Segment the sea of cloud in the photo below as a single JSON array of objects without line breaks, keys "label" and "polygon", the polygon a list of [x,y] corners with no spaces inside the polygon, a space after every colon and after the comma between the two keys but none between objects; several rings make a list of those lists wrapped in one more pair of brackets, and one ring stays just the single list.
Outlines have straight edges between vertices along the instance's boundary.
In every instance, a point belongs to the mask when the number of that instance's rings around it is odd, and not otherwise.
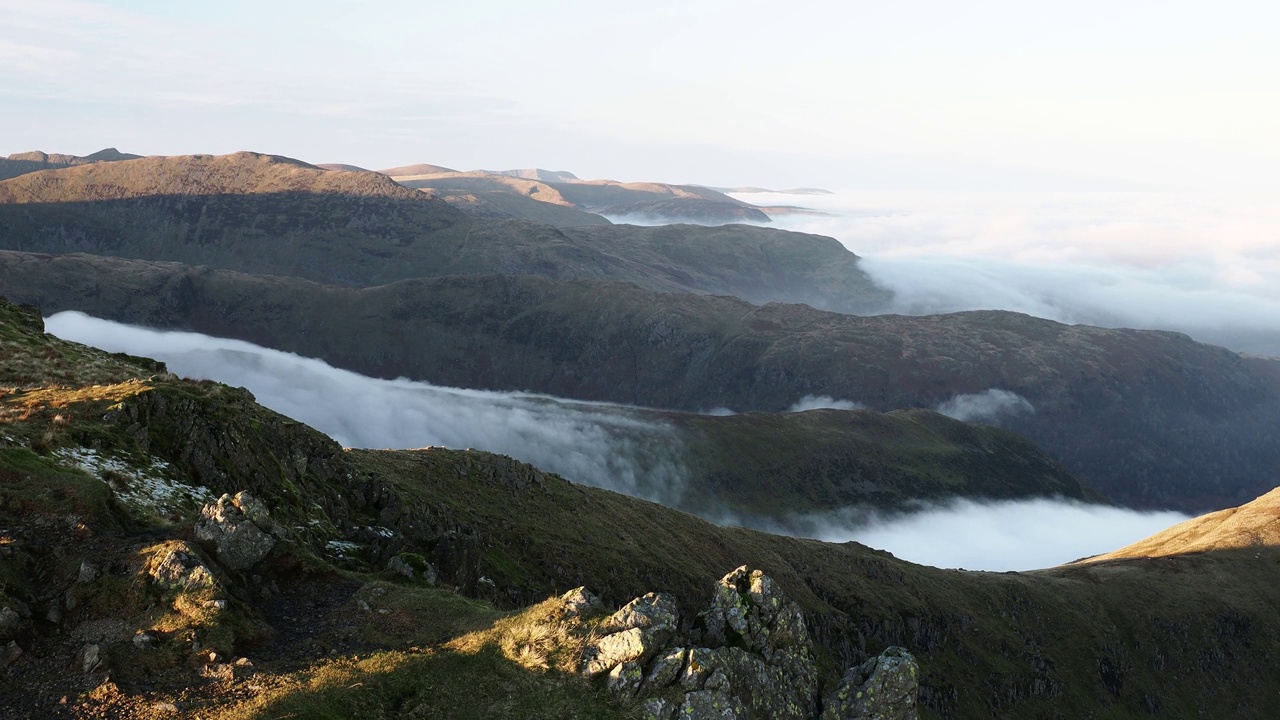
[{"label": "sea of cloud", "polygon": [[1204,341],[1259,354],[1280,355],[1280,205],[1274,198],[1162,192],[1087,193],[1005,192],[892,192],[850,191],[827,195],[741,194],[738,198],[761,205],[801,205],[827,215],[777,215],[772,226],[832,236],[864,258],[863,267],[877,282],[896,292],[892,312],[919,314],[982,309],[1013,310],[1068,323],[1175,330]]},{"label": "sea of cloud", "polygon": [[[323,362],[238,341],[197,334],[140,329],[67,311],[46,319],[47,330],[57,336],[108,350],[152,357],[166,362],[173,373],[192,378],[205,378],[249,389],[263,405],[308,424],[350,447],[411,448],[433,445],[481,449],[509,455],[575,481],[677,506],[688,479],[683,460],[686,448],[674,427],[642,408],[582,402],[526,393],[493,392],[441,387],[415,381],[375,379],[332,367]],[[713,514],[713,521],[838,542],[856,540],[918,563],[973,569],[1007,570],[1043,567],[1115,549],[1184,518],[1171,513],[1149,514],[1064,501],[1038,500],[990,503],[963,502],[924,507],[917,513],[889,517],[852,508],[778,521]],[[1033,411],[1022,397],[994,388],[975,395],[958,396],[937,408],[956,417],[994,421],[1008,413]],[[798,398],[793,412],[819,408],[859,409],[856,401],[819,396]]]}]

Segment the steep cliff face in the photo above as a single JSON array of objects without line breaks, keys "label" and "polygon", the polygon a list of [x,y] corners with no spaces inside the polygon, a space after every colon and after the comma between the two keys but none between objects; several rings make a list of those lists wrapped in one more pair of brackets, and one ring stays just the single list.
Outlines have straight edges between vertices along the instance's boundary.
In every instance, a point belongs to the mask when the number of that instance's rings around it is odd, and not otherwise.
[{"label": "steep cliff face", "polygon": [[561,396],[699,411],[725,406],[736,410],[782,411],[808,395],[858,401],[876,410],[937,406],[956,397],[999,388],[1025,398],[1035,411],[1005,416],[1000,422],[1034,441],[1089,485],[1126,504],[1202,511],[1244,502],[1270,489],[1280,454],[1280,375],[1269,361],[1239,355],[1174,333],[1069,326],[1012,313],[978,312],[930,317],[853,317],[792,305],[755,306],[732,298],[658,294],[620,283],[553,283],[533,278],[462,277],[419,280],[360,290],[325,287],[299,281],[104,259],[0,253],[0,290],[43,305],[47,312],[78,308],[111,319],[163,328],[182,328],[292,351],[373,376],[418,378],[443,385],[540,391]]}]

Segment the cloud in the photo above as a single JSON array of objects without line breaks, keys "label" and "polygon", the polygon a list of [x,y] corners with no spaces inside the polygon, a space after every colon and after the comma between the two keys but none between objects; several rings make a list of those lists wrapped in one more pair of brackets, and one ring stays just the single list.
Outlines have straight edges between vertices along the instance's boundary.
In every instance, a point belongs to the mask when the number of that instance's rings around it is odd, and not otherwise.
[{"label": "cloud", "polygon": [[865,405],[857,402],[824,396],[806,395],[788,408],[787,412],[801,412],[816,409],[831,409],[852,410],[865,409]]},{"label": "cloud", "polygon": [[874,280],[896,293],[890,313],[923,314],[989,309],[1013,310],[1066,323],[1173,330],[1242,351],[1280,355],[1280,214],[1271,198],[1179,193],[1009,193],[843,192],[825,196],[743,195],[750,202],[806,205],[832,214],[826,217],[792,215],[775,218],[776,226],[832,236],[863,257],[863,267]]},{"label": "cloud", "polygon": [[411,448],[436,445],[457,448],[474,448],[509,455],[582,484],[601,487],[671,505],[678,505],[688,476],[682,462],[684,446],[673,428],[632,407],[564,400],[536,394],[488,392],[435,386],[421,382],[373,379],[332,367],[323,362],[249,344],[191,333],[162,332],[118,324],[67,311],[46,320],[49,333],[105,349],[157,358],[167,363],[171,371],[183,376],[209,379],[249,389],[263,405],[315,427],[348,447]]},{"label": "cloud", "polygon": [[1024,398],[1010,391],[993,388],[982,393],[958,395],[938,405],[936,411],[951,418],[965,422],[986,421],[995,421],[1005,416],[1017,414],[1034,412],[1034,407]]},{"label": "cloud", "polygon": [[938,567],[996,571],[1025,570],[1050,567],[1123,547],[1188,518],[1176,512],[1145,512],[1060,499],[1033,499],[1013,501],[984,502],[965,500],[926,506],[916,512],[892,516],[855,508],[794,518],[759,529],[838,543],[854,541],[889,552],[910,562]]}]

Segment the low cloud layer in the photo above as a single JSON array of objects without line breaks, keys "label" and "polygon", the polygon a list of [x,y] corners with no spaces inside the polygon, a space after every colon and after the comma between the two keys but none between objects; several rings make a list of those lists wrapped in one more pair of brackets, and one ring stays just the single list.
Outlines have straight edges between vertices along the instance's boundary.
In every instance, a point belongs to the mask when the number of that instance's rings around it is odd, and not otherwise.
[{"label": "low cloud layer", "polygon": [[348,447],[409,448],[432,446],[479,449],[509,455],[583,484],[601,487],[668,504],[678,504],[687,478],[681,459],[683,448],[674,429],[625,406],[569,401],[535,394],[490,392],[443,387],[412,381],[374,379],[332,367],[323,362],[249,344],[192,333],[164,332],[126,326],[68,311],[47,319],[49,333],[112,351],[152,357],[166,362],[172,372],[188,377],[205,378],[249,389],[263,405],[313,426]]},{"label": "low cloud layer", "polygon": [[864,259],[863,268],[878,282],[896,293],[891,312],[918,314],[988,309],[1016,311],[1068,323],[1174,330],[1237,350],[1280,355],[1280,212],[1273,198],[1169,193],[1007,193],[848,192],[825,196],[743,195],[749,202],[805,205],[831,213],[824,217],[793,215],[775,218],[776,226],[833,236]]},{"label": "low cloud layer", "polygon": [[[173,373],[247,387],[263,405],[311,425],[349,447],[410,448],[432,445],[482,449],[509,455],[577,481],[675,506],[688,479],[681,460],[684,450],[675,429],[632,407],[571,401],[533,394],[489,392],[440,387],[418,382],[374,379],[334,368],[322,362],[245,343],[190,333],[162,332],[126,326],[74,313],[61,313],[46,320],[49,333],[109,350],[153,357],[166,362]],[[836,542],[855,540],[917,563],[974,569],[1013,570],[1047,566],[1114,549],[1184,519],[1175,513],[1147,514],[1070,502],[1038,500],[996,503],[957,502],[891,518],[861,510],[846,509],[791,519],[784,523],[721,517],[720,522]],[[988,412],[1013,402],[996,390],[953,400],[960,412]],[[858,406],[852,401],[812,396],[801,399],[793,409]]]},{"label": "low cloud layer", "polygon": [[816,409],[829,409],[852,410],[865,409],[865,404],[848,400],[838,399],[827,396],[806,395],[788,408],[787,412],[799,412]]},{"label": "low cloud layer", "polygon": [[782,526],[770,529],[836,543],[854,541],[879,549],[915,563],[945,568],[1000,571],[1046,568],[1117,549],[1188,519],[1177,512],[1143,512],[1058,499],[986,502],[961,500],[925,508],[912,514],[888,516],[866,511],[846,510],[797,518]]},{"label": "low cloud layer", "polygon": [[995,422],[1007,416],[1034,412],[1034,408],[1027,400],[1015,393],[1002,389],[992,388],[982,393],[958,395],[940,404],[935,410],[939,413],[963,422]]}]

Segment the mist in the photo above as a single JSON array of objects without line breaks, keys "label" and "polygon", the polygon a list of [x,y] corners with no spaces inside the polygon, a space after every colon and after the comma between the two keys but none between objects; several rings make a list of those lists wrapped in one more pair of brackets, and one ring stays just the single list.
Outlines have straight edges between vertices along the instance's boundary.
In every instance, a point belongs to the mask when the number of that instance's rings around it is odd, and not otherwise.
[{"label": "mist", "polygon": [[249,389],[262,405],[307,424],[348,447],[401,449],[434,446],[473,448],[508,455],[582,484],[600,487],[670,505],[678,505],[687,479],[683,464],[683,445],[672,427],[625,406],[565,400],[537,394],[481,391],[437,386],[415,381],[374,379],[333,367],[320,361],[243,342],[184,332],[163,332],[109,322],[75,312],[62,312],[45,320],[49,333],[111,351],[151,357],[165,362],[173,373],[196,379],[208,379]]},{"label": "mist", "polygon": [[862,268],[878,283],[896,293],[889,313],[922,314],[988,309],[1016,311],[1061,322],[1180,331],[1199,340],[1257,354],[1280,355],[1280,208],[1271,197],[1179,193],[849,192],[823,196],[770,194],[737,196],[754,203],[802,205],[827,212],[829,216],[782,215],[775,219],[775,227],[833,236],[863,258]]},{"label": "mist", "polygon": [[1076,500],[1044,499],[985,502],[965,500],[925,506],[919,511],[904,515],[888,516],[872,512],[845,510],[795,519],[779,529],[829,542],[854,541],[889,552],[902,559],[934,567],[997,571],[1026,570],[1050,567],[1118,549],[1189,518],[1173,511],[1147,512],[1082,503]]},{"label": "mist", "polygon": [[935,410],[939,413],[963,422],[995,422],[1007,416],[1034,412],[1033,406],[1024,398],[1010,391],[993,388],[981,393],[958,395],[940,404]]},{"label": "mist", "polygon": [[[246,343],[192,333],[160,331],[123,325],[68,311],[46,319],[47,331],[65,339],[161,360],[176,374],[248,388],[261,404],[322,431],[347,447],[413,448],[433,445],[477,449],[509,455],[582,484],[599,487],[677,507],[689,478],[684,462],[686,450],[677,430],[652,411],[629,406],[573,401],[537,394],[459,389],[412,381],[375,379],[332,367],[323,362]],[[844,508],[780,520],[709,513],[713,522],[835,542],[858,541],[917,563],[974,569],[1008,570],[1044,567],[1118,548],[1183,519],[1175,513],[1150,514],[1065,501],[1033,500],[990,503],[964,501],[938,506],[922,506],[919,513],[890,516],[859,508]],[[1029,412],[1022,397],[994,388],[983,393],[955,397],[941,407],[973,419],[992,420],[1011,410]],[[857,401],[806,395],[791,408],[792,412],[820,408],[857,409]]]}]

